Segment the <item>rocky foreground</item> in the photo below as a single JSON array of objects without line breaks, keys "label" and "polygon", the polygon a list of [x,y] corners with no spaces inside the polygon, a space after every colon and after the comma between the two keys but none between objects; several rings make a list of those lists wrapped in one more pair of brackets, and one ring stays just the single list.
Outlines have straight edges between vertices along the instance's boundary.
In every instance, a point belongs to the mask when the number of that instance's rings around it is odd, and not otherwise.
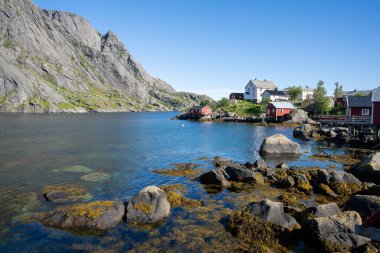
[{"label": "rocky foreground", "polygon": [[[240,241],[241,251],[260,252],[286,252],[293,248],[295,243],[302,240],[308,245],[320,252],[377,252],[377,243],[355,233],[355,227],[360,225],[380,208],[380,185],[376,185],[380,176],[380,153],[375,153],[350,167],[349,172],[313,167],[289,167],[284,161],[271,169],[263,159],[243,164],[217,157],[213,161],[215,168],[196,176],[194,180],[204,185],[208,191],[219,191],[236,187],[236,184],[259,189],[262,185],[269,189],[275,189],[282,193],[274,199],[264,198],[242,204],[239,209],[224,217],[219,221],[225,224],[225,229]],[[181,186],[148,186],[127,201],[98,201],[68,206],[61,206],[51,211],[39,214],[41,223],[47,226],[75,231],[109,230],[123,222],[139,226],[146,224],[161,224],[170,216],[172,207],[187,205],[196,208],[203,206],[203,202],[189,199],[184,196]],[[268,137],[263,144],[276,140],[276,147],[269,146],[268,151],[275,149],[275,154],[292,155],[289,145],[296,145],[284,136],[277,136]],[[189,164],[177,164],[173,170],[154,171],[158,173],[173,176],[194,176],[202,171]],[[58,195],[60,199],[84,195],[80,188],[70,191],[65,188],[49,187],[44,190],[45,198],[52,198]],[[314,197],[317,201],[303,201]],[[262,148],[261,153],[265,153]]]}]

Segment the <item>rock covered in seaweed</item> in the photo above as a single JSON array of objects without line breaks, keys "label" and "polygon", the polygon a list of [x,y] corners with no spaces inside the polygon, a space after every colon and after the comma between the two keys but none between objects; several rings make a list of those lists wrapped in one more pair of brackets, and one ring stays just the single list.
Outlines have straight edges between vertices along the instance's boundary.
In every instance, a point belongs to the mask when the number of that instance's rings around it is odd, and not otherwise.
[{"label": "rock covered in seaweed", "polygon": [[300,155],[301,153],[301,148],[299,144],[292,141],[283,135],[279,134],[277,134],[272,136],[265,138],[261,146],[260,151],[261,154],[291,154]]},{"label": "rock covered in seaweed", "polygon": [[70,206],[64,206],[58,207],[52,211],[40,214],[40,219],[41,223],[47,226],[66,229],[87,229],[104,230],[113,228],[121,222],[125,213],[125,207],[123,203],[115,201],[98,201]]},{"label": "rock covered in seaweed", "polygon": [[57,202],[71,201],[75,201],[92,198],[91,194],[86,193],[85,189],[79,186],[61,185],[48,185],[43,188],[42,193],[46,200]]},{"label": "rock covered in seaweed", "polygon": [[228,166],[225,170],[228,175],[230,180],[240,182],[247,182],[262,183],[265,181],[264,180],[263,176],[259,173],[252,170],[243,168],[236,166]]},{"label": "rock covered in seaweed", "polygon": [[201,183],[204,184],[208,184],[219,185],[225,187],[227,187],[231,185],[229,181],[228,181],[226,177],[225,172],[223,169],[216,169],[207,172],[203,174],[199,177]]},{"label": "rock covered in seaweed", "polygon": [[363,237],[355,234],[355,225],[362,225],[362,220],[360,216],[357,212],[351,211],[347,211],[342,213],[330,216],[324,217],[318,217],[309,219],[305,226],[305,230],[308,235],[313,242],[317,242],[322,249],[329,252],[345,251],[354,249],[369,242],[370,240],[369,238]]},{"label": "rock covered in seaweed", "polygon": [[127,202],[126,214],[126,218],[128,222],[135,222],[143,224],[147,224],[154,223],[158,222],[166,218],[170,215],[170,210],[171,206],[167,199],[165,192],[161,189],[155,186],[148,186],[143,189],[139,192]]}]

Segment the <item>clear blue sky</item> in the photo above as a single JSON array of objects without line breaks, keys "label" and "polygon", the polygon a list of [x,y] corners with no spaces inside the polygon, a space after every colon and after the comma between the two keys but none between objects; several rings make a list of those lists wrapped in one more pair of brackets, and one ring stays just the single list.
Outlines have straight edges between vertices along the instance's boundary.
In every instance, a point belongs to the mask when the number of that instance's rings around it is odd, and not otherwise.
[{"label": "clear blue sky", "polygon": [[318,80],[324,80],[327,91],[332,94],[336,80],[344,86],[344,90],[361,89],[371,89],[380,85],[380,0],[286,0],[237,0],[91,0],[71,1],[33,0],[42,8],[70,11],[83,16],[91,22],[98,31],[105,33],[109,30],[113,30],[126,45],[128,49],[150,74],[166,81],[178,90],[208,94],[216,99],[228,95],[231,91],[242,92],[248,80],[255,78],[273,80],[281,89],[291,85],[304,85],[315,86]]}]

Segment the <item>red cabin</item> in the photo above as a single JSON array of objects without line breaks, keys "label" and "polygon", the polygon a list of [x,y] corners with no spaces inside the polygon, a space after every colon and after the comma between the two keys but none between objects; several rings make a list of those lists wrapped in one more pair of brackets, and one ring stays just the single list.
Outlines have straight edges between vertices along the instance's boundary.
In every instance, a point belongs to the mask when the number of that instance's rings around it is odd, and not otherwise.
[{"label": "red cabin", "polygon": [[244,93],[232,93],[229,95],[229,99],[232,100],[234,99],[239,100],[244,100]]},{"label": "red cabin", "polygon": [[282,119],[285,115],[289,115],[295,108],[292,103],[288,102],[271,102],[273,103],[269,103],[266,109],[266,118],[269,120],[275,120]]},{"label": "red cabin", "polygon": [[380,87],[378,88],[373,90],[372,98],[371,103],[372,101],[372,112],[373,110],[372,123],[373,125],[377,125],[380,126]]},{"label": "red cabin", "polygon": [[347,105],[347,115],[348,117],[357,116],[366,116],[371,117],[372,113],[372,107],[371,96],[348,96],[346,97]]},{"label": "red cabin", "polygon": [[212,115],[212,110],[209,106],[205,105],[207,106],[195,106],[191,108],[190,107],[189,113],[194,116],[208,116]]}]

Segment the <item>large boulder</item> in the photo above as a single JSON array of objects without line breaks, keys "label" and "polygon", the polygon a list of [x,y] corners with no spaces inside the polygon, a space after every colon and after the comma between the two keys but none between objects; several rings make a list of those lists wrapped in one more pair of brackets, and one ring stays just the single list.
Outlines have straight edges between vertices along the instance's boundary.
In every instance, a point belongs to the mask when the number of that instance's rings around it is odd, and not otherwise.
[{"label": "large boulder", "polygon": [[346,210],[350,210],[358,212],[363,218],[367,218],[371,216],[379,210],[380,210],[380,197],[376,196],[362,195],[356,195],[354,196],[353,196],[346,202],[345,207]]},{"label": "large boulder", "polygon": [[170,215],[170,204],[167,199],[165,192],[161,189],[155,186],[148,186],[139,192],[127,202],[126,217],[128,222],[135,222],[145,224],[158,222],[166,218]]},{"label": "large boulder", "polygon": [[246,169],[234,166],[228,166],[225,170],[230,180],[240,182],[247,182],[260,183],[264,183],[264,179],[261,173],[248,169]]},{"label": "large boulder", "polygon": [[300,155],[301,153],[301,148],[299,144],[292,141],[283,135],[279,134],[278,134],[265,138],[262,144],[260,149],[260,153],[265,154],[291,154]]},{"label": "large boulder", "polygon": [[216,169],[207,172],[203,174],[199,177],[200,183],[204,184],[208,184],[219,185],[225,187],[226,187],[230,186],[230,182],[227,179],[225,173],[225,171],[221,169]]},{"label": "large boulder", "polygon": [[306,140],[310,139],[310,138],[312,135],[312,129],[310,125],[309,124],[306,124],[299,126],[294,129],[293,133],[293,137],[298,138],[300,138]]},{"label": "large boulder", "polygon": [[275,202],[267,199],[260,201],[251,203],[247,206],[250,211],[251,215],[258,217],[262,221],[271,223],[279,226],[285,229],[289,229],[290,230],[294,228],[298,225],[297,221],[289,214],[285,213],[283,208],[283,204],[280,202]]},{"label": "large boulder", "polygon": [[125,213],[125,207],[123,203],[115,201],[98,201],[70,206],[64,206],[58,207],[52,211],[40,214],[40,219],[41,223],[47,226],[66,229],[84,229],[105,230],[113,228],[121,222]]},{"label": "large boulder", "polygon": [[357,235],[354,233],[355,229],[355,225],[362,225],[362,220],[360,216],[357,212],[351,211],[347,211],[339,214],[326,217],[318,217],[309,219],[305,226],[305,229],[310,238],[313,242],[317,242],[324,250],[329,252],[344,251],[351,250],[367,243],[371,240],[368,238]]},{"label": "large boulder", "polygon": [[361,179],[365,181],[372,182],[380,184],[380,152],[377,152],[377,153],[369,155],[363,159],[358,163],[352,166],[349,171],[356,176]]}]

